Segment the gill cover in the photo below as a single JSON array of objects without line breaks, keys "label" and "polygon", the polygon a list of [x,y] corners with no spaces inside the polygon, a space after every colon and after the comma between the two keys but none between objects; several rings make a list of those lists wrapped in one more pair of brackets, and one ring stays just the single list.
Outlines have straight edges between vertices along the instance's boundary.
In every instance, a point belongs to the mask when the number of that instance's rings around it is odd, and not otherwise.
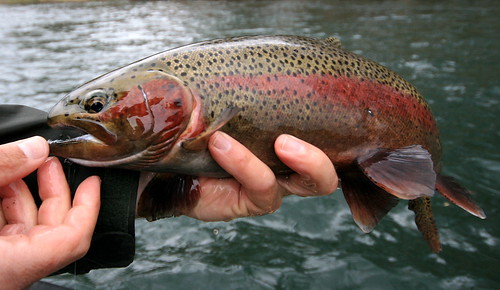
[{"label": "gill cover", "polygon": [[130,68],[122,68],[95,79],[83,85],[63,98],[49,113],[48,123],[54,127],[72,127],[84,132],[81,136],[65,140],[55,140],[50,142],[52,153],[59,156],[69,158],[79,164],[90,166],[117,166],[133,168],[141,164],[154,164],[165,154],[178,136],[187,125],[193,105],[192,95],[189,89],[177,78],[164,72],[156,70],[151,70],[139,72]]}]

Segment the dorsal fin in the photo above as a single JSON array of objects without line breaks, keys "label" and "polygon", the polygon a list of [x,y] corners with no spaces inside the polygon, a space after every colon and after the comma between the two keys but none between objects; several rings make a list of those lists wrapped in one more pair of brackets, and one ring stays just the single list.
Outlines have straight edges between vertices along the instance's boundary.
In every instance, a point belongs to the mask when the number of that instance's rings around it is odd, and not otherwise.
[{"label": "dorsal fin", "polygon": [[336,48],[341,48],[342,45],[340,39],[332,36],[325,39],[323,40],[331,46],[335,47]]}]

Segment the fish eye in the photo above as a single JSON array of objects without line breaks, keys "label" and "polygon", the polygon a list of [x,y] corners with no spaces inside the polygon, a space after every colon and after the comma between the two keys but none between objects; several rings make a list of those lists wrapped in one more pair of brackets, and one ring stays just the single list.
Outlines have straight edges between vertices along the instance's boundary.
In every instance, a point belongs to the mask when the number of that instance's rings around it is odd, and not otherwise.
[{"label": "fish eye", "polygon": [[87,94],[87,95],[84,100],[83,107],[87,112],[92,113],[97,113],[101,111],[106,105],[108,101],[108,95],[102,90],[96,90]]}]

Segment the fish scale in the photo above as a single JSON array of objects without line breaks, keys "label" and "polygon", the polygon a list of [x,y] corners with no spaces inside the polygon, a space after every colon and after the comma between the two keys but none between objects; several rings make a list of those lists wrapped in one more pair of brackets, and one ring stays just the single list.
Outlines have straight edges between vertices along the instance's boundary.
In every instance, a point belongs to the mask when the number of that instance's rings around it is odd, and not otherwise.
[{"label": "fish scale", "polygon": [[49,122],[53,127],[64,126],[75,127],[88,134],[72,139],[51,141],[51,152],[87,166],[111,166],[153,172],[157,172],[140,197],[137,212],[150,220],[177,215],[195,206],[199,190],[197,176],[230,177],[212,158],[207,148],[208,140],[215,131],[222,130],[238,140],[279,175],[293,172],[278,159],[274,151],[274,141],[280,134],[291,134],[310,143],[323,150],[335,166],[354,220],[363,231],[368,232],[402,199],[409,200],[410,207],[416,214],[416,223],[433,251],[441,249],[429,199],[436,190],[451,201],[478,217],[485,218],[484,212],[473,202],[469,192],[450,177],[441,175],[441,148],[438,128],[427,103],[412,85],[384,66],[343,49],[336,38],[321,39],[293,36],[254,36],[208,41],[168,50],[115,70],[84,84],[63,98],[49,113]]}]

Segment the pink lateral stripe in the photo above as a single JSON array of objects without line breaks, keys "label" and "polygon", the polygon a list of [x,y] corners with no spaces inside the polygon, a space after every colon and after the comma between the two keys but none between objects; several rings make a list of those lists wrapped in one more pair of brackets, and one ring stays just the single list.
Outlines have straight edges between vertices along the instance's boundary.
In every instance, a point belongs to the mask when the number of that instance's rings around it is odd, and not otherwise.
[{"label": "pink lateral stripe", "polygon": [[363,79],[356,77],[325,75],[268,75],[246,76],[237,75],[220,77],[206,83],[218,83],[225,89],[253,90],[267,92],[277,92],[265,95],[271,98],[285,98],[281,92],[286,96],[302,98],[309,97],[320,102],[328,102],[334,105],[340,105],[346,107],[362,107],[384,115],[386,114],[403,118],[410,118],[416,123],[421,125],[435,134],[438,134],[437,125],[425,101],[421,98],[395,89],[394,87],[371,80]]}]

